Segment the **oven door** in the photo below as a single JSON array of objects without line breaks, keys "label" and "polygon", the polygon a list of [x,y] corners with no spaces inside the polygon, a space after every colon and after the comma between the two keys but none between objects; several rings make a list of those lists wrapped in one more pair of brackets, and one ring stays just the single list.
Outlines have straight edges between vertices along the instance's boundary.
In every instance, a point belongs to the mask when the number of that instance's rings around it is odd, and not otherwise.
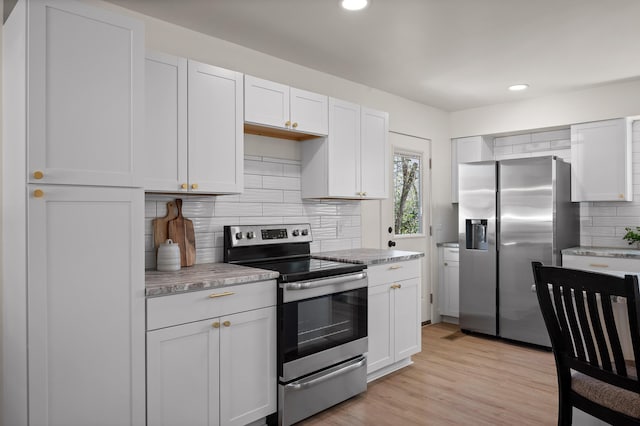
[{"label": "oven door", "polygon": [[365,271],[360,273],[309,281],[279,284],[283,303],[279,306],[279,374],[281,382],[287,382],[355,357],[367,353],[367,276]]}]

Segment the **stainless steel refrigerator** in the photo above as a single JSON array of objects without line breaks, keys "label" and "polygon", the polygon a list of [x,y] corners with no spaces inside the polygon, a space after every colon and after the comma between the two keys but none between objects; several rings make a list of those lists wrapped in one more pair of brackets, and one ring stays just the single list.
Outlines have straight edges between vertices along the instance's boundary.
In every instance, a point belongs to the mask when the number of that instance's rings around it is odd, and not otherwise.
[{"label": "stainless steel refrigerator", "polygon": [[553,156],[469,163],[459,165],[460,321],[461,329],[549,347],[550,343],[537,300],[531,265],[531,261],[539,261],[546,265],[561,265],[561,250],[579,244],[579,204],[570,202],[570,165]]}]

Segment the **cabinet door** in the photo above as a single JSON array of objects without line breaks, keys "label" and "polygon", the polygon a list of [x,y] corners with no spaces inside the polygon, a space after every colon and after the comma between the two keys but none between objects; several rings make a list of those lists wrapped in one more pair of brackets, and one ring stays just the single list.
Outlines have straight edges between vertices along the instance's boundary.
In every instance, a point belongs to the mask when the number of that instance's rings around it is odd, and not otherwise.
[{"label": "cabinet door", "polygon": [[458,164],[463,163],[493,160],[493,154],[492,141],[488,138],[480,136],[474,136],[470,137],[451,139],[451,154],[452,164],[451,177],[452,203],[458,203]]},{"label": "cabinet door", "polygon": [[442,314],[454,317],[459,317],[459,262],[453,262],[449,261],[444,263],[443,271],[444,273],[444,286],[445,296],[444,298],[445,302]]},{"label": "cabinet door", "polygon": [[379,111],[372,110],[367,108],[362,108],[361,117],[361,142],[360,146],[361,160],[361,190],[365,198],[373,199],[388,198],[388,193],[389,174],[388,135],[388,113]]},{"label": "cabinet door", "polygon": [[398,283],[401,287],[393,290],[395,320],[394,325],[394,345],[396,360],[399,360],[421,351],[421,337],[420,328],[421,324],[420,309],[420,280],[417,278],[403,281]]},{"label": "cabinet door", "polygon": [[360,106],[330,97],[329,102],[329,135],[327,139],[328,147],[328,196],[356,198],[361,196],[360,163],[360,137],[361,133],[360,122]]},{"label": "cabinet door", "polygon": [[368,288],[368,339],[367,374],[394,363],[393,337],[394,321],[390,284],[384,284]]},{"label": "cabinet door", "polygon": [[322,135],[327,135],[328,131],[328,97],[326,96],[294,88],[290,88],[290,113],[291,129],[301,132]]},{"label": "cabinet door", "polygon": [[213,327],[214,322],[220,326],[219,319],[213,319],[147,332],[147,406],[149,426],[187,425],[194,426],[210,426],[219,424],[219,344],[220,329]]},{"label": "cabinet door", "polygon": [[276,376],[276,307],[270,307],[232,315],[221,318],[220,351],[220,420],[222,425],[242,426],[266,416],[276,411],[276,391],[277,387]]},{"label": "cabinet door", "polygon": [[143,239],[144,195],[142,189],[100,188],[43,185],[38,187],[28,185],[28,275],[29,415],[31,424],[46,425],[93,425],[97,424],[140,425],[145,424],[144,263],[144,243]]},{"label": "cabinet door", "polygon": [[244,119],[247,122],[280,128],[290,128],[286,123],[290,121],[290,99],[289,86],[258,78],[246,75],[244,79],[245,100]]},{"label": "cabinet door", "polygon": [[188,64],[188,162],[189,188],[190,192],[233,193],[242,192],[243,186],[244,137],[243,128],[243,93],[242,74],[190,60]]},{"label": "cabinet door", "polygon": [[632,201],[631,149],[632,143],[630,124],[626,119],[617,119],[583,124],[571,126],[571,171],[572,201]]},{"label": "cabinet door", "polygon": [[145,132],[144,169],[144,189],[150,191],[187,191],[181,185],[187,183],[187,59],[164,54],[148,52],[145,64],[145,108],[146,125]]},{"label": "cabinet door", "polygon": [[139,186],[141,173],[136,163],[141,160],[144,122],[144,28],[141,22],[76,2],[62,0],[29,2],[28,47],[28,141],[29,163],[28,178],[30,182],[114,186]]}]

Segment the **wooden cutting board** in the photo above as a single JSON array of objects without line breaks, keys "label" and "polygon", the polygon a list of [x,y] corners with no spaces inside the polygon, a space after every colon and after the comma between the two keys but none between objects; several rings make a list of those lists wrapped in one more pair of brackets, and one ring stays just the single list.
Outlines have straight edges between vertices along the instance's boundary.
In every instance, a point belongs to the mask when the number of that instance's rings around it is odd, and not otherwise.
[{"label": "wooden cutting board", "polygon": [[153,228],[154,242],[154,247],[157,249],[161,243],[164,243],[168,237],[168,222],[174,219],[178,216],[176,205],[174,201],[168,201],[167,204],[167,212],[166,216],[161,218],[157,218],[152,221]]},{"label": "wooden cutting board", "polygon": [[168,232],[169,238],[179,245],[181,254],[181,266],[192,266],[195,262],[196,257],[195,244],[195,235],[192,221],[183,217],[182,212],[182,199],[176,199],[176,203],[179,215],[168,223]]}]

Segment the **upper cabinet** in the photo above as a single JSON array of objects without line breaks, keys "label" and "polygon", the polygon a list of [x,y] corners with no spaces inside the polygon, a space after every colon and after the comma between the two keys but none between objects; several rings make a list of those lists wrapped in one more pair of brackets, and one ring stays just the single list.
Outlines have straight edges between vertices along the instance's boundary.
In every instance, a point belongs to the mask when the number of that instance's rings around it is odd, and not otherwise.
[{"label": "upper cabinet", "polygon": [[325,139],[316,139],[303,142],[302,151],[302,178],[301,185],[303,198],[338,198],[361,199],[380,199],[388,197],[389,174],[388,153],[388,113],[365,108],[348,102],[329,98],[329,136]]},{"label": "upper cabinet", "polygon": [[243,192],[243,179],[244,136],[243,129],[243,93],[242,74],[195,61],[163,54],[148,52],[146,62],[146,131],[144,181],[145,191],[212,193],[218,194]]},{"label": "upper cabinet", "polygon": [[[137,186],[141,184],[135,165],[141,158],[139,149],[142,145],[144,104],[144,25],[130,18],[114,14],[76,2],[66,1],[30,1],[28,9],[25,61],[28,65],[28,74],[22,78],[27,88],[28,181],[34,183],[115,186]],[[17,70],[21,65],[17,63],[11,68]]]},{"label": "upper cabinet", "polygon": [[632,133],[631,129],[632,119],[625,118],[571,125],[571,193],[572,201],[631,201],[633,193],[632,188]]},{"label": "upper cabinet", "polygon": [[471,162],[493,160],[492,139],[482,136],[474,136],[454,139],[451,140],[451,196],[453,204],[458,202],[458,164]]},{"label": "upper cabinet", "polygon": [[244,119],[246,123],[245,130],[249,133],[292,139],[302,140],[312,137],[328,135],[328,96],[322,95],[294,88],[289,86],[250,76],[245,76],[244,80],[245,90],[245,102]]}]

